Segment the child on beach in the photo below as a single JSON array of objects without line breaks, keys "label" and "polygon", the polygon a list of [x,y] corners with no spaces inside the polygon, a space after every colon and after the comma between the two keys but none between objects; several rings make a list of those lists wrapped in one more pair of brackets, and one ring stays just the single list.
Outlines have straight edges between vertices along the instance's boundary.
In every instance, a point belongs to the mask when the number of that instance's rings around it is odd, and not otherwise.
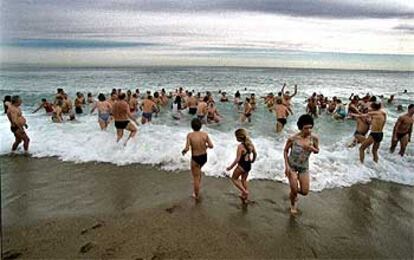
[{"label": "child on beach", "polygon": [[193,177],[193,198],[197,200],[199,199],[199,194],[201,178],[201,169],[207,161],[207,148],[213,149],[213,144],[206,132],[200,131],[202,124],[201,120],[195,117],[191,122],[191,126],[194,131],[187,135],[186,144],[185,148],[182,151],[182,155],[185,155],[189,150],[191,145],[191,152],[192,156],[190,166],[191,164],[191,170]]},{"label": "child on beach", "polygon": [[[244,129],[239,129],[235,131],[236,140],[240,143],[237,148],[237,153],[236,158],[230,166],[225,170],[229,171],[233,169],[237,165],[234,171],[231,179],[233,183],[241,192],[240,198],[241,198],[243,203],[246,203],[249,194],[247,186],[247,179],[249,172],[251,169],[251,164],[256,160],[257,154],[254,146],[247,134],[247,131]],[[251,153],[254,156],[251,159]],[[241,180],[238,179],[241,177]]]},{"label": "child on beach", "polygon": [[291,214],[297,214],[298,193],[304,196],[308,195],[310,182],[309,173],[309,158],[311,153],[319,153],[319,138],[311,133],[314,124],[312,116],[308,114],[305,114],[300,116],[297,123],[300,132],[288,138],[284,149],[285,171],[285,175],[289,180],[290,188]]}]

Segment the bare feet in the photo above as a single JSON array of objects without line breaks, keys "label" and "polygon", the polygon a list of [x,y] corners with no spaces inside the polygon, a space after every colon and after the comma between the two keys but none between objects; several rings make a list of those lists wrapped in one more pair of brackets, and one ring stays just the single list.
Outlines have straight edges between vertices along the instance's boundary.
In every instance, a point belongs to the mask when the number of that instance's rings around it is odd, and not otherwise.
[{"label": "bare feet", "polygon": [[192,198],[195,199],[197,202],[200,198],[200,196],[195,194],[193,191]]}]

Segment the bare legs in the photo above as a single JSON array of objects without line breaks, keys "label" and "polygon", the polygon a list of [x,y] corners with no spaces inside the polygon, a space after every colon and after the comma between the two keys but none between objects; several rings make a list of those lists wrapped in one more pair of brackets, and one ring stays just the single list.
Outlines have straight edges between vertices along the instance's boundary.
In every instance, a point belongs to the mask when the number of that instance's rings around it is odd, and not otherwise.
[{"label": "bare legs", "polygon": [[199,165],[195,162],[192,159],[191,161],[191,170],[193,178],[193,198],[197,200],[199,199],[199,195],[201,179],[201,169]]},{"label": "bare legs", "polygon": [[289,197],[290,197],[291,205],[291,214],[296,214],[297,210],[298,194],[305,196],[308,194],[309,190],[309,175],[307,172],[299,174],[296,172],[291,171],[289,175],[289,179],[290,189],[291,189]]},{"label": "bare legs", "polygon": [[393,139],[391,144],[390,151],[392,153],[394,152],[396,147],[398,143],[398,141],[400,141],[400,150],[399,154],[402,156],[404,156],[405,151],[408,144],[408,134],[405,134],[400,140],[395,140]]},{"label": "bare legs", "polygon": [[[127,142],[133,137],[134,137],[137,132],[137,128],[133,125],[134,124],[128,123],[126,130],[130,131],[130,134],[128,138],[125,142],[124,144],[126,147]],[[124,129],[118,129],[117,127],[117,142],[118,142],[122,139],[124,131]]]},{"label": "bare legs", "polygon": [[24,152],[25,150],[26,154],[28,151],[30,139],[29,138],[23,129],[19,129],[14,133],[15,135],[15,141],[12,146],[12,152],[16,151],[16,150],[21,142],[23,141]]},{"label": "bare legs", "polygon": [[[247,201],[249,192],[248,193],[247,182],[247,176],[249,175],[239,168],[241,167],[236,167],[231,178],[231,179],[233,183],[241,192],[240,198],[241,198],[243,203],[245,203]],[[239,178],[241,175],[241,180],[239,180]]]}]

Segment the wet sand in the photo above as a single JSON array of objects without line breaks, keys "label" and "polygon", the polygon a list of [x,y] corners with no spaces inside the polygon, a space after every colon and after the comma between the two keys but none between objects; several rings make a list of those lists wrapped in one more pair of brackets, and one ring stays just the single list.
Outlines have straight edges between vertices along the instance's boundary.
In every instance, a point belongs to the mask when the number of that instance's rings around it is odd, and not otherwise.
[{"label": "wet sand", "polygon": [[238,197],[238,193],[228,179],[204,177],[202,181],[202,201],[196,204],[190,196],[192,190],[190,172],[166,172],[140,165],[118,166],[100,163],[77,164],[69,162],[62,162],[54,158],[41,159],[19,156],[4,156],[0,159],[1,171],[2,241],[4,257],[39,258],[116,258],[139,259],[188,258],[391,258],[414,259],[414,191],[413,187],[379,181],[355,185],[349,188],[326,190],[316,193],[312,192],[305,198],[301,197],[299,204],[300,214],[293,218],[289,213],[288,186],[277,182],[256,180],[249,182],[252,202],[246,207],[242,206]]}]

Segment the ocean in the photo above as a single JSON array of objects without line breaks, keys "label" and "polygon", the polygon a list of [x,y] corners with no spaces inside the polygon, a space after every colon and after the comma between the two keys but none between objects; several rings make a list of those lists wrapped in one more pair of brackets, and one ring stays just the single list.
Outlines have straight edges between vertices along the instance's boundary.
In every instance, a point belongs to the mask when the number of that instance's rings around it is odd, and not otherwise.
[{"label": "ocean", "polygon": [[[217,103],[219,112],[225,117],[221,123],[203,126],[203,130],[209,133],[215,146],[208,154],[208,161],[203,170],[207,176],[225,177],[225,169],[235,159],[237,143],[233,132],[242,126],[248,130],[258,153],[258,159],[253,165],[249,178],[273,180],[287,183],[284,171],[283,150],[286,139],[297,131],[296,122],[298,117],[305,112],[306,98],[314,92],[321,93],[328,97],[337,96],[347,103],[350,93],[362,95],[368,92],[374,95],[397,95],[394,105],[386,106],[388,117],[379,153],[380,160],[378,164],[373,162],[371,154],[366,155],[365,165],[360,163],[358,157],[358,148],[347,148],[355,129],[355,120],[336,121],[325,113],[315,120],[314,132],[320,137],[320,153],[310,157],[311,190],[318,191],[339,187],[348,187],[357,183],[365,183],[375,179],[414,186],[414,146],[410,142],[405,155],[402,159],[397,152],[390,155],[389,150],[393,126],[400,114],[395,107],[400,104],[406,108],[408,104],[414,102],[413,72],[364,71],[300,69],[216,67],[142,67],[120,68],[22,68],[16,67],[0,69],[0,96],[11,95],[20,95],[23,100],[22,110],[29,126],[28,133],[31,140],[30,151],[33,157],[57,157],[62,160],[79,163],[90,162],[104,162],[120,165],[139,164],[152,165],[175,174],[179,171],[189,169],[190,155],[182,156],[180,151],[184,148],[186,134],[191,131],[190,124],[191,117],[187,114],[179,121],[174,120],[170,109],[164,109],[151,125],[139,126],[138,135],[125,146],[116,143],[115,130],[112,124],[107,131],[100,131],[97,121],[97,115],[86,113],[73,122],[54,124],[42,109],[37,114],[32,113],[42,98],[52,99],[57,88],[64,88],[73,101],[76,92],[91,93],[96,97],[98,93],[108,94],[112,88],[131,89],[139,88],[141,92],[159,90],[164,87],[168,92],[180,87],[198,92],[211,91],[218,102],[219,90],[227,92],[230,100],[238,89],[244,98],[254,92],[258,100],[258,108],[252,117],[252,123],[239,124],[239,115],[230,103]],[[293,85],[298,84],[298,93],[293,99],[293,116],[289,117],[283,133],[277,135],[274,130],[276,121],[274,114],[268,112],[260,98],[270,92],[277,93],[283,84],[287,83],[289,91],[293,92]],[[0,155],[9,154],[14,139],[6,115],[0,114]],[[408,93],[402,94],[406,88]]]}]

